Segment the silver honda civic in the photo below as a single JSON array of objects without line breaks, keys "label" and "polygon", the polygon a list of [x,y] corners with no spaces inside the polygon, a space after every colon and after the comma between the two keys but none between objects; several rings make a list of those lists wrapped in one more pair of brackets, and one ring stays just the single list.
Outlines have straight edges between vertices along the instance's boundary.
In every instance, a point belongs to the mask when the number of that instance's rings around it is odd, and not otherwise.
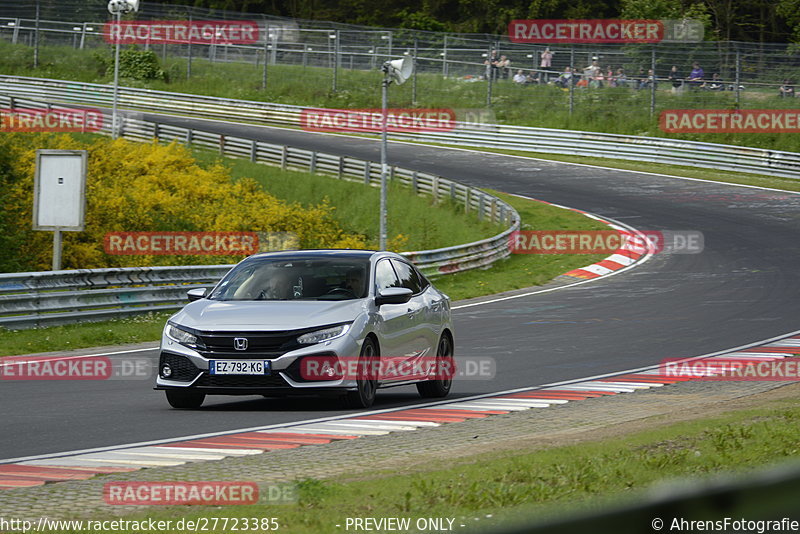
[{"label": "silver honda civic", "polygon": [[349,250],[309,250],[256,254],[240,262],[212,289],[197,288],[188,292],[190,303],[168,320],[162,335],[156,389],[163,390],[171,407],[188,409],[201,407],[206,395],[263,395],[268,397],[303,394],[339,396],[348,407],[364,408],[373,405],[377,388],[413,384],[424,397],[445,397],[450,391],[453,373],[454,340],[449,299],[403,256],[388,252]]}]

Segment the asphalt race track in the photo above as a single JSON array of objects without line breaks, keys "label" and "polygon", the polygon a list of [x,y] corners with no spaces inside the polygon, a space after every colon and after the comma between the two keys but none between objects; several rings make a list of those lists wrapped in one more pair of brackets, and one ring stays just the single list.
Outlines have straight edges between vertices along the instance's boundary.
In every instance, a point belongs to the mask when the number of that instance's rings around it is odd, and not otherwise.
[{"label": "asphalt race track", "polygon": [[[390,163],[446,176],[469,184],[525,195],[581,209],[618,220],[642,230],[694,230],[704,232],[705,252],[694,255],[657,255],[636,269],[572,288],[477,306],[454,311],[457,355],[463,356],[491,356],[497,360],[497,374],[494,380],[458,382],[454,388],[452,398],[578,378],[654,364],[665,358],[693,356],[746,344],[800,329],[800,195],[796,194],[495,155],[394,143],[389,148]],[[106,446],[316,418],[346,413],[333,403],[310,399],[265,399],[258,397],[209,397],[201,411],[170,410],[162,392],[152,391],[152,380],[127,381],[0,381],[3,429],[0,441],[0,459]],[[366,159],[379,160],[379,144],[372,140],[178,118],[159,117],[159,122],[181,124],[204,123],[203,129]],[[413,386],[379,392],[376,409],[421,402]],[[130,355],[157,360],[156,350]]]}]

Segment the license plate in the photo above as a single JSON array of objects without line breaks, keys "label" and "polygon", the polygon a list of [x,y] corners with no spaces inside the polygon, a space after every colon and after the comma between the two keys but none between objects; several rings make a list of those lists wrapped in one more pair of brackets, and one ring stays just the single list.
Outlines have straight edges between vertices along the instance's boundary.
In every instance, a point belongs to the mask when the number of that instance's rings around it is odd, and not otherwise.
[{"label": "license plate", "polygon": [[267,360],[209,360],[209,373],[212,375],[268,375],[271,371],[271,362]]}]

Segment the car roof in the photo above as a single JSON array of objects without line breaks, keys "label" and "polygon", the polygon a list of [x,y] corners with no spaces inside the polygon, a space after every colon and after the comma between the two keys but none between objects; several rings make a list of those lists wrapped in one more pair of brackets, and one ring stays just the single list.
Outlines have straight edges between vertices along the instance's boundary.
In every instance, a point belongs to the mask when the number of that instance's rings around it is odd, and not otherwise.
[{"label": "car roof", "polygon": [[347,259],[361,259],[368,260],[377,255],[381,257],[402,257],[394,253],[382,251],[349,249],[307,249],[303,250],[291,250],[257,253],[246,260],[268,258],[303,259],[326,258]]}]

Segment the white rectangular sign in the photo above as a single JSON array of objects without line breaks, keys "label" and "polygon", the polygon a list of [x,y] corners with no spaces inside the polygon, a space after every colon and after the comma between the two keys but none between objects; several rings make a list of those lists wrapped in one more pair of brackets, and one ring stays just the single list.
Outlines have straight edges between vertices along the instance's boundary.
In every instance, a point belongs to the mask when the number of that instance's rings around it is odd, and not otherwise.
[{"label": "white rectangular sign", "polygon": [[87,165],[87,152],[83,150],[37,150],[33,215],[33,230],[83,231],[84,227],[86,171]]}]

